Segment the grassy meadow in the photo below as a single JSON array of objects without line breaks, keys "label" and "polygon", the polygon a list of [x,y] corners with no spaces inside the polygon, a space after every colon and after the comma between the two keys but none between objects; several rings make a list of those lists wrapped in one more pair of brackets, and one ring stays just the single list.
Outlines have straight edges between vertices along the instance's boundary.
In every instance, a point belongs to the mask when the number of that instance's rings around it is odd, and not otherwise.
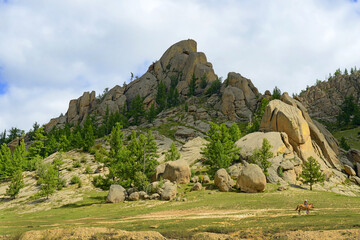
[{"label": "grassy meadow", "polygon": [[[37,230],[59,228],[90,227],[105,227],[133,231],[157,231],[167,237],[185,238],[199,232],[229,233],[245,237],[249,234],[260,232],[265,236],[270,236],[275,233],[279,232],[297,230],[320,230],[360,228],[360,197],[350,197],[328,192],[312,191],[296,188],[280,192],[276,191],[277,186],[268,184],[267,189],[264,193],[253,194],[234,192],[224,193],[213,190],[204,190],[196,192],[189,191],[191,186],[182,186],[178,193],[187,201],[172,201],[168,202],[155,200],[106,204],[105,199],[108,192],[94,191],[86,193],[82,201],[49,210],[22,214],[16,208],[0,210],[0,235],[18,236],[22,233],[31,230]],[[297,204],[301,204],[305,198],[316,205],[307,216],[304,212],[299,216],[295,210]]]}]

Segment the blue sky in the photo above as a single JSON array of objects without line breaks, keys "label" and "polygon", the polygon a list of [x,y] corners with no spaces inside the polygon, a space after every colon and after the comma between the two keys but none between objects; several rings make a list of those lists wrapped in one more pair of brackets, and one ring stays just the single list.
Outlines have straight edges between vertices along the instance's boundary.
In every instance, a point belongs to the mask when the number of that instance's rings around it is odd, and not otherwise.
[{"label": "blue sky", "polygon": [[106,4],[97,0],[68,0],[56,1],[34,0],[0,0],[0,106],[0,131],[14,126],[28,131],[35,121],[43,124],[67,111],[69,101],[82,95],[84,91],[95,91],[100,94],[104,88],[122,84],[130,79],[130,71],[139,76],[147,70],[149,64],[159,59],[169,46],[181,40],[190,38],[197,41],[199,51],[205,52],[217,75],[226,78],[229,71],[238,72],[250,79],[261,92],[278,86],[282,91],[299,92],[307,86],[315,83],[316,79],[323,79],[338,68],[350,68],[356,65],[360,67],[360,5],[357,1],[329,0],[241,0],[210,1],[206,0],[135,0],[131,1],[119,0],[107,0]]}]

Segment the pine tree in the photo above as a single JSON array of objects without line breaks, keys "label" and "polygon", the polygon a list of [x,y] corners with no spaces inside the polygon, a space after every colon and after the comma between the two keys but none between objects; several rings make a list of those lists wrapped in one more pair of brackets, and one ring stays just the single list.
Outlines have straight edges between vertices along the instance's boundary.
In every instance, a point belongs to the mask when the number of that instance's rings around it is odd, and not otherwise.
[{"label": "pine tree", "polygon": [[270,150],[272,146],[271,146],[269,142],[265,137],[263,140],[261,149],[256,149],[250,159],[251,159],[251,162],[258,164],[262,169],[266,177],[267,175],[268,177],[268,168],[271,167],[272,164],[268,159],[273,157],[273,153]]},{"label": "pine tree", "polygon": [[15,169],[14,168],[12,160],[12,156],[10,148],[4,143],[1,145],[0,152],[0,179],[5,179],[11,176]]},{"label": "pine tree", "polygon": [[180,153],[177,148],[175,144],[173,143],[175,142],[172,142],[169,150],[165,154],[165,159],[166,163],[168,161],[174,161],[180,158]]},{"label": "pine tree", "polygon": [[229,130],[224,123],[219,126],[215,123],[210,122],[210,129],[208,133],[206,138],[209,142],[203,150],[203,153],[206,159],[206,163],[209,165],[211,174],[215,173],[219,168],[227,168],[232,164],[233,160],[237,158],[239,153],[239,149],[235,145],[229,132]]},{"label": "pine tree", "polygon": [[15,198],[23,187],[25,186],[24,183],[22,173],[21,171],[16,171],[18,172],[15,172],[7,189],[6,190],[6,195],[12,197],[10,198]]},{"label": "pine tree", "polygon": [[166,87],[165,83],[161,82],[158,84],[158,88],[156,98],[156,102],[158,105],[158,112],[160,112],[166,108]]},{"label": "pine tree", "polygon": [[196,86],[196,82],[198,79],[198,77],[197,79],[195,75],[194,72],[190,81],[189,88],[189,96],[194,96],[195,94]]},{"label": "pine tree", "polygon": [[200,88],[202,89],[206,88],[207,84],[207,77],[205,73],[204,74],[201,78],[200,83]]},{"label": "pine tree", "polygon": [[210,88],[206,91],[206,95],[209,96],[211,96],[213,94],[218,94],[220,92],[221,86],[221,81],[219,78],[217,79],[211,83],[211,84]]},{"label": "pine tree", "polygon": [[320,165],[313,157],[309,157],[305,163],[304,162],[303,170],[300,176],[304,179],[303,182],[303,183],[307,184],[308,182],[310,185],[310,190],[312,190],[312,186],[313,184],[318,182],[322,182],[325,180],[325,176],[324,175],[321,171],[320,169]]},{"label": "pine tree", "polygon": [[39,193],[38,192],[39,196],[46,196],[47,200],[48,199],[50,195],[54,193],[56,188],[57,188],[59,181],[58,174],[54,166],[51,165],[47,165],[44,170],[43,175],[40,180],[41,184],[41,189]]},{"label": "pine tree", "polygon": [[139,94],[131,101],[130,111],[130,115],[133,119],[133,124],[138,125],[140,124],[140,121],[141,119],[144,115],[143,99],[141,98]]},{"label": "pine tree", "polygon": [[275,88],[273,90],[272,95],[272,99],[280,99],[281,97],[281,91],[276,85]]},{"label": "pine tree", "polygon": [[232,123],[232,124],[229,130],[229,133],[231,137],[231,139],[234,143],[241,138],[241,132],[237,124],[236,123]]},{"label": "pine tree", "polygon": [[92,146],[93,146],[95,142],[94,127],[92,122],[90,118],[88,117],[85,121],[83,131],[84,140],[83,145],[83,150],[85,151],[89,151]]},{"label": "pine tree", "polygon": [[347,142],[345,138],[346,137],[341,137],[339,144],[339,146],[343,149],[347,151],[350,149],[350,146]]},{"label": "pine tree", "polygon": [[45,132],[43,128],[38,128],[34,133],[34,140],[28,150],[28,158],[33,158],[39,156],[43,158],[47,156],[47,150],[45,144],[48,138],[45,136]]},{"label": "pine tree", "polygon": [[155,119],[157,114],[156,111],[154,104],[153,103],[147,113],[147,119],[149,123],[152,123],[154,119]]}]

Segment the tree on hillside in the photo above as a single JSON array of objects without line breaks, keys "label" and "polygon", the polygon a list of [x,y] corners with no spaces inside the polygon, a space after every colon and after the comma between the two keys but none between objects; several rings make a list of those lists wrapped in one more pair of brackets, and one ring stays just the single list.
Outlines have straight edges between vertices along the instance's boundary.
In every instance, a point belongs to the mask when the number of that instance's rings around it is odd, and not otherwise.
[{"label": "tree on hillside", "polygon": [[38,191],[38,196],[44,197],[45,195],[47,200],[48,199],[50,195],[54,193],[56,188],[57,188],[61,179],[59,179],[58,174],[58,173],[55,168],[55,167],[49,164],[50,165],[44,165],[44,167],[41,175],[38,181],[39,185],[40,183],[41,189],[39,193]]},{"label": "tree on hillside", "polygon": [[268,170],[269,166],[270,168],[272,164],[268,159],[269,159],[273,157],[273,153],[270,150],[272,146],[271,146],[269,141],[267,140],[269,139],[264,138],[262,143],[262,147],[259,149],[255,149],[253,154],[250,158],[250,161],[260,166],[266,176],[268,176],[269,175]]},{"label": "tree on hillside", "polygon": [[154,119],[155,119],[157,114],[154,104],[152,104],[146,115],[147,119],[149,123],[152,123]]},{"label": "tree on hillside", "polygon": [[229,132],[229,129],[224,123],[220,125],[216,124],[217,123],[210,122],[210,129],[207,134],[206,140],[210,141],[209,142],[204,149],[202,148],[203,152],[202,152],[206,159],[206,163],[210,169],[210,173],[213,174],[220,168],[228,168],[231,164],[238,156],[239,150],[234,143],[233,139]]},{"label": "tree on hillside", "polygon": [[231,139],[234,143],[241,138],[241,132],[237,124],[236,123],[232,123],[231,128],[230,126],[229,132]]},{"label": "tree on hillside", "polygon": [[138,125],[140,124],[140,121],[141,119],[144,115],[143,99],[141,98],[139,94],[131,101],[130,110],[130,112],[129,110],[130,115],[133,119],[133,124]]},{"label": "tree on hillside", "polygon": [[280,99],[281,97],[281,91],[276,85],[275,88],[273,90],[272,95],[272,99]]},{"label": "tree on hillside", "polygon": [[15,172],[8,187],[6,190],[6,195],[12,197],[10,198],[15,198],[19,193],[21,189],[25,186],[24,183],[22,173],[21,171],[17,171],[16,174]]},{"label": "tree on hillside", "polygon": [[90,117],[86,117],[88,118],[85,120],[83,131],[83,150],[85,151],[89,151],[92,146],[94,145],[95,141],[94,126],[92,121]]},{"label": "tree on hillside", "polygon": [[156,96],[156,102],[158,106],[158,112],[160,112],[166,108],[166,87],[165,83],[161,82],[158,84],[158,88]]},{"label": "tree on hillside", "polygon": [[310,185],[310,190],[312,190],[313,183],[322,182],[325,180],[325,175],[321,172],[320,168],[320,164],[312,157],[309,157],[303,166],[303,170],[300,176],[304,179],[303,182],[303,183],[307,184],[308,182]]},{"label": "tree on hillside", "polygon": [[341,111],[339,115],[337,117],[337,122],[340,127],[350,127],[354,125],[359,125],[360,123],[360,110],[359,106],[355,103],[355,99],[352,95],[350,96],[345,97],[344,101],[341,105],[340,107]]},{"label": "tree on hillside", "polygon": [[346,141],[345,137],[342,136],[339,142],[339,146],[343,149],[347,151],[351,148],[347,141]]},{"label": "tree on hillside", "polygon": [[173,143],[175,142],[172,142],[170,148],[165,154],[165,159],[166,163],[168,161],[174,161],[180,158],[180,153],[177,148],[175,144]]},{"label": "tree on hillside", "polygon": [[206,94],[207,96],[211,96],[213,94],[218,94],[220,92],[221,86],[221,79],[217,78],[216,80],[212,82],[210,87],[211,88],[207,89]]},{"label": "tree on hillside", "polygon": [[196,82],[198,79],[195,75],[195,73],[193,73],[192,77],[189,84],[189,94],[187,95],[192,96],[196,95],[195,94],[196,86]]},{"label": "tree on hillside", "polygon": [[253,118],[251,123],[250,121],[247,127],[247,132],[252,133],[250,132],[255,132],[259,130],[262,118],[265,112],[266,106],[268,105],[269,101],[268,99],[264,98],[261,101],[260,107],[257,109],[258,110],[254,113]]},{"label": "tree on hillside", "polygon": [[33,158],[39,156],[43,158],[47,156],[47,153],[45,143],[47,141],[47,137],[45,136],[45,132],[43,128],[38,128],[34,133],[34,140],[28,150],[28,158]]},{"label": "tree on hillside", "polygon": [[204,73],[200,80],[200,88],[202,89],[206,88],[207,84],[207,77],[205,73]]}]

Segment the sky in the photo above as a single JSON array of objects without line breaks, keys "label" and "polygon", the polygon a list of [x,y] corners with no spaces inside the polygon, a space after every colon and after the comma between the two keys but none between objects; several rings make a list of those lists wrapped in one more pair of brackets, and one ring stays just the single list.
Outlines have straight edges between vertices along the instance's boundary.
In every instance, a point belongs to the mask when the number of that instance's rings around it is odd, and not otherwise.
[{"label": "sky", "polygon": [[66,113],[70,100],[80,97],[84,91],[95,90],[98,95],[107,87],[111,88],[129,81],[131,72],[139,76],[145,73],[149,65],[160,58],[167,48],[180,40],[193,39],[198,42],[198,51],[206,53],[208,61],[212,63],[216,74],[225,79],[229,72],[237,72],[250,79],[260,92],[271,90],[277,85],[283,92],[298,93],[308,85],[313,85],[317,79],[322,80],[339,68],[360,67],[360,2],[353,0],[205,0],[106,0],[0,0],[0,131],[14,127],[27,131],[31,129],[34,122],[45,124],[52,118]]}]

